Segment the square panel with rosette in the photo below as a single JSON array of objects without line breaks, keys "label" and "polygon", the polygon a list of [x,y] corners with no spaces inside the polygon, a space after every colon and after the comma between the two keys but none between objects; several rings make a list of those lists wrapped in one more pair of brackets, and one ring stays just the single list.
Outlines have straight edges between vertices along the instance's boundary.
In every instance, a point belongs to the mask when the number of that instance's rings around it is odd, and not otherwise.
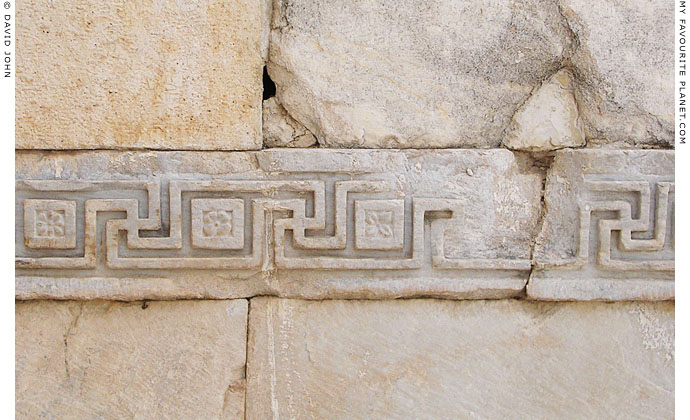
[{"label": "square panel with rosette", "polygon": [[355,244],[357,249],[388,250],[402,249],[404,244],[404,200],[359,200],[355,202]]},{"label": "square panel with rosette", "polygon": [[244,201],[240,199],[192,199],[191,203],[192,217],[192,246],[196,248],[213,249],[242,249],[244,245]]},{"label": "square panel with rosette", "polygon": [[75,201],[56,200],[26,199],[24,203],[24,231],[25,243],[28,248],[72,249],[76,247],[76,205]]}]

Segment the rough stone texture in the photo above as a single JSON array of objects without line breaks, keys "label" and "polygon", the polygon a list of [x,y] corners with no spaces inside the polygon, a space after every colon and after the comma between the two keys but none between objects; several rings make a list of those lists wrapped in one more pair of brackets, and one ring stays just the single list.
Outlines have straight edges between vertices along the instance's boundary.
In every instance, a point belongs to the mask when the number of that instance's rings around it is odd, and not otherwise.
[{"label": "rough stone texture", "polygon": [[571,72],[562,69],[536,90],[523,106],[514,115],[507,134],[504,144],[508,148],[516,150],[544,152],[569,147],[577,147],[585,145],[585,134],[575,98]]},{"label": "rough stone texture", "polygon": [[256,297],[251,301],[249,322],[247,420],[276,418],[305,419],[472,419],[674,419],[674,303],[536,303],[512,300],[459,302],[426,300],[382,301],[328,301],[316,302]]},{"label": "rough stone texture", "polygon": [[626,299],[658,300],[674,298],[674,210],[675,204],[674,151],[646,151],[564,150],[558,152],[547,176],[545,196],[546,211],[542,228],[536,242],[533,256],[535,267],[528,285],[528,296],[541,299],[615,300]]},{"label": "rough stone texture", "polygon": [[[400,151],[338,151],[318,149],[282,150],[255,152],[92,152],[70,153],[22,152],[16,156],[17,202],[16,213],[17,293],[18,298],[77,298],[154,299],[188,297],[230,298],[269,294],[314,298],[352,297],[373,298],[411,296],[441,296],[475,298],[515,296],[522,293],[531,267],[531,243],[538,230],[543,173],[525,159],[506,150]],[[25,220],[40,220],[39,211],[63,212],[47,230],[25,229]],[[68,215],[63,209],[75,202],[77,211]],[[64,238],[70,231],[76,238]]]},{"label": "rough stone texture", "polygon": [[[578,97],[590,144],[608,144],[646,146],[669,146],[673,144],[674,98],[673,23],[674,9],[672,1],[652,1],[620,2],[616,0],[607,0],[594,2],[586,0],[559,0],[563,14],[579,45],[571,59],[576,69],[579,88]],[[625,36],[616,36],[621,30],[625,32]]]},{"label": "rough stone texture", "polygon": [[263,102],[263,131],[264,145],[268,147],[292,147],[301,148],[313,146],[317,144],[317,139],[305,127],[288,115],[282,106],[277,102],[275,98],[270,98]]},{"label": "rough stone texture", "polygon": [[16,419],[175,419],[241,419],[244,412],[247,310],[247,300],[230,301],[208,301],[148,302],[145,310],[141,302],[132,304],[97,302],[17,302],[16,309]]},{"label": "rough stone texture", "polygon": [[266,1],[234,0],[230,1],[212,0],[185,2],[30,0],[20,0],[17,5],[17,27],[16,148],[47,149],[119,148],[201,149],[257,149],[261,147],[261,104],[263,55],[267,52],[267,27],[270,10]]},{"label": "rough stone texture", "polygon": [[277,87],[277,98],[290,115],[316,136],[321,144],[330,147],[495,147],[499,145],[512,115],[533,89],[561,67],[563,57],[569,54],[571,44],[568,30],[556,4],[546,0],[517,0],[509,4],[492,0],[464,1],[436,0],[422,4],[412,0],[347,2],[275,0],[268,70]]}]

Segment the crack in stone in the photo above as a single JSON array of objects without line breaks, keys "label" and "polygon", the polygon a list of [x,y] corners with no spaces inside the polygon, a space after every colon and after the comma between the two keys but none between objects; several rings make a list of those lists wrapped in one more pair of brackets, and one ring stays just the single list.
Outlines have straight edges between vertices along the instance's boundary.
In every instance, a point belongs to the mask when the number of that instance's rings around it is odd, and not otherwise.
[{"label": "crack in stone", "polygon": [[[536,268],[534,257],[535,248],[537,243],[537,240],[543,229],[548,208],[545,198],[546,186],[548,178],[553,166],[554,160],[548,154],[547,159],[541,159],[540,162],[545,162],[544,171],[544,176],[542,180],[542,185],[540,197],[540,210],[535,237],[531,240],[530,247],[530,257],[531,265],[523,291],[526,298],[529,285],[532,275]],[[526,153],[531,157],[534,158],[534,152],[530,153]]]},{"label": "crack in stone", "polygon": [[63,337],[63,343],[64,365],[67,378],[68,381],[71,381],[71,370],[69,364],[69,337],[74,331],[78,323],[83,312],[85,302],[80,302],[78,311],[77,313],[68,327]]},{"label": "crack in stone", "polygon": [[572,43],[572,47],[569,49],[568,54],[564,54],[562,58],[562,66],[566,68],[571,58],[580,47],[581,43],[579,37],[570,24],[570,21],[566,15],[564,8],[565,8],[561,0],[554,0],[556,7],[564,25],[568,33],[568,37]]}]

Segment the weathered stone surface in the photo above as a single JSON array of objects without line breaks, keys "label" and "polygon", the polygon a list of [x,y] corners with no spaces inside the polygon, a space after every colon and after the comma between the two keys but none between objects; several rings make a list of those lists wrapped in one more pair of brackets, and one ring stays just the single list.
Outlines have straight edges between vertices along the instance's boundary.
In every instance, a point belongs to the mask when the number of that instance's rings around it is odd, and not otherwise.
[{"label": "weathered stone surface", "polygon": [[230,301],[200,301],[148,302],[146,309],[140,303],[70,302],[41,301],[16,303],[16,419],[175,419],[241,419],[244,412],[247,309],[247,300]]},{"label": "weathered stone surface", "polygon": [[558,152],[547,176],[545,196],[546,211],[542,228],[536,243],[533,257],[535,265],[527,290],[530,297],[542,299],[612,300],[627,299],[642,299],[646,300],[669,299],[674,298],[674,212],[675,192],[673,151],[646,151],[564,150]]},{"label": "weathered stone surface", "polygon": [[188,2],[22,0],[17,3],[17,20],[23,23],[17,27],[16,144],[18,148],[43,149],[126,148],[194,149],[259,149],[261,145],[261,109],[263,56],[267,50],[267,28],[270,9],[264,0],[207,0]]},{"label": "weathered stone surface", "polygon": [[533,419],[674,419],[674,303],[538,303],[512,300],[492,301],[446,301],[424,300],[383,301],[304,301],[255,297],[250,305],[247,381],[247,420],[260,420],[274,418],[307,419]]},{"label": "weathered stone surface", "polygon": [[[92,152],[70,153],[22,152],[17,155],[17,210],[16,214],[17,296],[21,298],[135,299],[244,297],[259,294],[306,297],[360,297],[441,296],[474,298],[514,296],[522,293],[531,267],[530,245],[538,228],[543,174],[528,161],[506,150],[402,151],[336,151],[319,149],[273,150],[258,152]],[[38,220],[40,211],[54,211],[50,229],[32,230],[26,221]],[[77,205],[74,214],[63,212],[71,205]]]},{"label": "weathered stone surface", "polygon": [[[588,141],[592,144],[672,145],[674,137],[673,91],[674,87],[673,22],[674,10],[672,1],[648,1],[622,2],[611,0],[593,2],[586,0],[559,0],[563,14],[579,45],[571,59],[576,69],[578,82],[578,98],[586,127]],[[622,31],[626,36],[615,36]]]},{"label": "weathered stone surface", "polygon": [[519,0],[508,4],[491,0],[464,2],[442,0],[420,3],[412,0],[350,2],[275,0],[268,70],[277,87],[277,98],[287,112],[316,136],[321,144],[330,147],[497,147],[512,115],[535,87],[561,67],[563,58],[571,48],[571,38],[555,2],[544,0]]},{"label": "weathered stone surface", "polygon": [[536,90],[523,106],[517,111],[512,120],[504,144],[508,148],[516,150],[533,151],[549,151],[569,147],[576,147],[585,145],[585,134],[575,98],[571,72],[567,70],[561,70]]},{"label": "weathered stone surface", "polygon": [[317,139],[303,126],[289,115],[281,105],[277,102],[275,98],[269,98],[263,102],[263,132],[264,144],[269,147],[297,147],[299,148],[310,147],[317,144]]}]

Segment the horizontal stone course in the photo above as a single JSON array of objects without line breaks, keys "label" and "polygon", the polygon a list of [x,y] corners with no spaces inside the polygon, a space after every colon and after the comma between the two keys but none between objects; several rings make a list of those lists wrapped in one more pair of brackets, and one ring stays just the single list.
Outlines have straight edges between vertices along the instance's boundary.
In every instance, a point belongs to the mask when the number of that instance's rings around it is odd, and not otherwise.
[{"label": "horizontal stone course", "polygon": [[446,419],[469,418],[494,419],[674,419],[674,303],[541,303],[510,300],[461,302],[426,300],[374,301],[306,301],[260,297],[251,300],[249,322],[247,420],[278,419]]},{"label": "horizontal stone course", "polygon": [[23,420],[47,419],[76,420],[92,419],[223,420],[244,419],[247,310],[247,300],[228,301],[194,301],[127,303],[97,302],[59,302],[51,301],[17,302],[15,307],[16,325],[16,418]]},{"label": "horizontal stone course", "polygon": [[[17,154],[17,294],[18,298],[99,299],[235,298],[266,294],[312,298],[434,296],[461,298],[511,297],[522,293],[530,270],[530,241],[537,233],[543,172],[526,159],[506,150],[390,151],[271,150],[259,152],[98,152],[68,153],[22,152]],[[76,205],[76,211],[52,221],[50,232],[30,228],[39,215],[33,200],[43,200],[41,210]]]},{"label": "horizontal stone course", "polygon": [[17,156],[17,201],[16,224],[17,266],[16,294],[19,299],[104,299],[232,298],[265,295],[314,298],[382,298],[424,296],[455,298],[499,298],[523,295],[528,276],[527,295],[534,300],[662,300],[674,298],[674,151],[628,150],[564,150],[557,153],[547,176],[543,218],[540,199],[544,173],[527,157],[504,150],[389,151],[323,150],[269,150],[258,152],[92,152],[74,153],[20,152]]}]

